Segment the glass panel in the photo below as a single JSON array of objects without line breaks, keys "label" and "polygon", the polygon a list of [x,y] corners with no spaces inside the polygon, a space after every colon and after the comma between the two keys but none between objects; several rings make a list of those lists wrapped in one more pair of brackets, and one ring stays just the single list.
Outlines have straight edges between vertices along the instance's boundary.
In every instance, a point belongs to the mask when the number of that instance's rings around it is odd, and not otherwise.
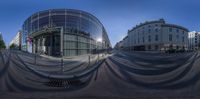
[{"label": "glass panel", "polygon": [[34,32],[38,30],[38,20],[37,20],[33,22],[32,23],[32,32]]},{"label": "glass panel", "polygon": [[30,33],[31,33],[31,18],[29,18],[27,22],[27,32]]},{"label": "glass panel", "polygon": [[41,29],[48,26],[49,24],[49,17],[43,17],[39,19],[39,29]]},{"label": "glass panel", "polygon": [[64,50],[64,55],[67,56],[76,56],[77,55],[77,51],[75,50]]},{"label": "glass panel", "polygon": [[78,39],[79,42],[82,42],[87,43],[88,39],[87,41],[87,38],[79,36]]},{"label": "glass panel", "polygon": [[53,26],[60,26],[65,27],[65,16],[63,15],[55,15],[57,16],[53,15],[55,16],[51,16],[50,21]]},{"label": "glass panel", "polygon": [[38,13],[37,13],[33,15],[32,16],[32,20],[37,20],[38,18]]},{"label": "glass panel", "polygon": [[79,19],[79,18],[74,16],[68,15],[66,18],[66,27],[69,27],[73,29],[73,30],[78,29],[79,25],[78,25],[80,20]]},{"label": "glass panel", "polygon": [[51,9],[51,14],[54,15],[65,15],[65,9],[53,9],[52,11]]},{"label": "glass panel", "polygon": [[65,34],[64,36],[64,40],[67,41],[77,41],[77,36],[73,35],[69,35]]},{"label": "glass panel", "polygon": [[169,41],[172,41],[172,34],[169,34]]},{"label": "glass panel", "polygon": [[64,42],[64,49],[77,49],[77,42],[73,42],[67,41],[69,42]]},{"label": "glass panel", "polygon": [[39,17],[45,17],[49,16],[49,11],[43,11],[39,13]]}]

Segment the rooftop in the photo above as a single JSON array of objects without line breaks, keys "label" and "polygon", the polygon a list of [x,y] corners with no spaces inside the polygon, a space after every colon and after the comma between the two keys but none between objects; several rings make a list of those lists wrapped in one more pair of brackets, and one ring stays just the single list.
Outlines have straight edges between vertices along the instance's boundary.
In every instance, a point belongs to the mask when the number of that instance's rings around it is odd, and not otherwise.
[{"label": "rooftop", "polygon": [[160,18],[162,19],[151,21],[146,21],[143,23],[139,23],[141,24],[137,25],[127,32],[129,32],[139,28],[139,27],[143,27],[142,26],[154,23],[162,23],[162,27],[163,26],[176,27],[184,30],[189,31],[188,29],[179,25],[171,24],[166,23],[164,19]]}]

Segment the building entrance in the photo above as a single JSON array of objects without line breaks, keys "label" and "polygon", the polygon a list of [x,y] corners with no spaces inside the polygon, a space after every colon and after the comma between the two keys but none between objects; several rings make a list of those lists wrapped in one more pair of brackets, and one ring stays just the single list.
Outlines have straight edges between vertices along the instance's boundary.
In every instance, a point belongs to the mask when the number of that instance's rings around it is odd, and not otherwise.
[{"label": "building entrance", "polygon": [[55,32],[51,33],[40,35],[34,38],[35,42],[34,42],[35,44],[33,46],[33,51],[36,53],[43,54],[51,56],[60,56],[61,54],[60,49],[61,49],[60,45],[61,47],[60,33],[58,32]]}]

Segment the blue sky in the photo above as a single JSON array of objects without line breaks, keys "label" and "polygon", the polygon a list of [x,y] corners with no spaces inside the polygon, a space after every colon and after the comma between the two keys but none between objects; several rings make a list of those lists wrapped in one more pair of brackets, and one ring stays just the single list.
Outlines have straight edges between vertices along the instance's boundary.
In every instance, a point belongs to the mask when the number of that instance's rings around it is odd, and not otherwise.
[{"label": "blue sky", "polygon": [[25,19],[29,17],[32,14],[38,11],[49,9],[58,8],[66,8],[83,10],[88,12],[92,14],[98,18],[102,22],[108,33],[111,42],[113,46],[125,36],[127,35],[127,31],[133,27],[141,22],[163,18],[169,23],[173,23],[176,24],[181,25],[187,28],[191,31],[195,30],[196,31],[200,31],[200,1],[196,0],[0,0],[0,32],[2,32],[5,41],[7,45],[16,34],[21,27]]}]

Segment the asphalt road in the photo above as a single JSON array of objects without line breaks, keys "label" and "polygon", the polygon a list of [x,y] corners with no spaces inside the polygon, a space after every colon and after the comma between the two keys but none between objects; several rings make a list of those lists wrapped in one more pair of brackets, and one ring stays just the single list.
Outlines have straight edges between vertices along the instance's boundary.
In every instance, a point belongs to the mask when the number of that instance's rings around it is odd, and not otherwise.
[{"label": "asphalt road", "polygon": [[17,51],[9,51],[7,50],[0,53],[0,93],[1,99],[10,99],[14,97],[18,97],[23,99],[32,98],[46,98],[50,99],[75,98],[81,99],[82,98],[86,99],[90,98],[92,99],[105,98],[124,99],[122,98],[141,99],[200,99],[200,53],[196,52],[171,54],[160,53],[138,52],[131,52],[133,53],[119,51],[115,51],[104,60],[101,58],[103,60],[96,62],[97,56],[92,56],[90,65],[89,65],[87,56],[83,56],[76,59],[68,59],[64,60],[63,67],[61,65],[60,60],[52,60],[44,57],[36,56],[37,62],[35,65],[34,56],[36,55],[21,52]]}]

